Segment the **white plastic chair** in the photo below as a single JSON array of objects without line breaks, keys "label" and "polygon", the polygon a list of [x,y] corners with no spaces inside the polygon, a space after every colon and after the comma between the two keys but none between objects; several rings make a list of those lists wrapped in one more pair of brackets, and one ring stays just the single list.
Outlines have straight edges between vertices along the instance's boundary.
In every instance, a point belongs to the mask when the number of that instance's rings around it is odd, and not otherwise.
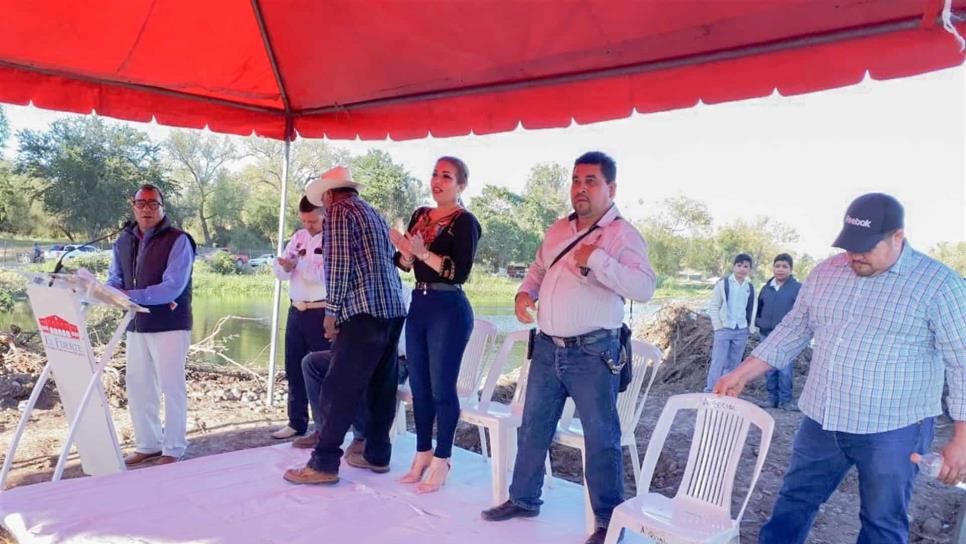
[{"label": "white plastic chair", "polygon": [[[481,319],[476,319],[469,339],[462,358],[457,384],[457,392],[462,410],[479,404],[479,393],[485,365],[486,355],[495,339],[497,334],[497,329],[491,322]],[[399,435],[406,432],[406,405],[412,405],[412,394],[408,382],[397,389],[397,413],[393,427],[393,435]],[[484,459],[487,454],[483,428],[479,428],[479,432]]]},{"label": "white plastic chair", "polygon": [[517,430],[521,425],[529,366],[529,360],[525,358],[520,368],[520,373],[514,395],[509,406],[491,400],[499,378],[509,359],[515,344],[521,343],[527,345],[529,330],[521,330],[508,333],[488,373],[478,405],[463,408],[460,415],[461,420],[479,427],[482,435],[483,428],[490,430],[492,459],[491,465],[493,505],[500,505],[508,499],[507,474],[510,468],[510,463],[515,451]]},{"label": "white plastic chair", "polygon": [[[607,533],[605,544],[617,544],[624,529],[635,531],[658,542],[719,543],[738,542],[740,521],[746,508],[759,476],[771,442],[774,420],[762,409],[742,399],[702,393],[676,395],[668,399],[650,439],[643,463],[637,496],[624,502],[615,509]],[[682,410],[697,410],[695,428],[682,481],[673,499],[649,490],[655,467],[676,414]],[[741,508],[736,517],[731,518],[731,502],[735,476],[751,423],[760,428],[761,438],[752,478]]]},{"label": "white plastic chair", "polygon": [[[645,402],[658,371],[663,361],[662,352],[657,348],[642,341],[632,340],[632,358],[633,377],[626,390],[618,395],[617,407],[621,430],[620,446],[629,448],[636,484],[640,479],[640,458],[637,447],[635,431],[643,413]],[[581,421],[574,418],[575,406],[572,400],[568,398],[554,440],[560,444],[579,449],[586,474],[586,456],[583,430]],[[593,532],[596,524],[585,479],[584,490],[586,525],[588,533]],[[548,482],[552,475],[548,467]],[[646,387],[641,391],[646,382]]]}]

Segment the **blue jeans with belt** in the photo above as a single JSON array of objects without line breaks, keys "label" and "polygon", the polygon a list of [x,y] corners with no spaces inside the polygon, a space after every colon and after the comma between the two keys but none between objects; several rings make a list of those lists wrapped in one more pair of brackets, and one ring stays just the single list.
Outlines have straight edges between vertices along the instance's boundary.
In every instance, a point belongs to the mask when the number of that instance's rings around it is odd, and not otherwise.
[{"label": "blue jeans with belt", "polygon": [[759,544],[800,544],[805,542],[820,507],[831,495],[853,465],[857,467],[859,479],[861,529],[857,540],[858,544],[908,543],[908,506],[918,468],[908,459],[913,452],[924,453],[932,442],[934,431],[934,418],[928,418],[908,426],[885,432],[866,434],[826,431],[815,421],[805,416],[795,437],[789,467],[770,519],[759,532]]},{"label": "blue jeans with belt", "polygon": [[450,458],[460,411],[457,384],[463,354],[473,328],[473,311],[463,291],[422,290],[416,289],[414,293],[405,329],[408,371],[413,400],[413,408],[417,439],[417,451],[428,451],[432,449],[433,426],[435,421],[437,429],[435,457]]},{"label": "blue jeans with belt", "polygon": [[288,426],[303,435],[307,430],[309,418],[308,401],[302,369],[302,360],[308,353],[330,349],[330,343],[323,335],[324,308],[301,311],[292,306],[288,313],[285,336],[285,368],[288,385],[288,397],[287,404]]},{"label": "blue jeans with belt", "polygon": [[612,373],[606,360],[618,361],[620,354],[619,338],[615,336],[577,347],[559,347],[547,336],[540,334],[535,337],[532,360],[530,365],[522,423],[518,436],[518,449],[509,493],[511,501],[519,507],[534,510],[539,508],[544,474],[544,462],[567,397],[572,397],[584,431],[585,447],[585,478],[598,527],[607,527],[614,508],[624,500],[624,477],[620,440],[621,432],[616,403],[620,376]]}]

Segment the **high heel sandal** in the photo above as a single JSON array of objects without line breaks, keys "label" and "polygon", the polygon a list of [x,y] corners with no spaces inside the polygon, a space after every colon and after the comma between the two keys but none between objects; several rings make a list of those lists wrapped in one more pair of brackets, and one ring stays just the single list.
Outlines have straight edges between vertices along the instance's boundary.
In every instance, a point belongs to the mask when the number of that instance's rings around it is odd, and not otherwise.
[{"label": "high heel sandal", "polygon": [[434,453],[432,449],[424,452],[416,452],[409,472],[400,479],[399,482],[405,484],[417,483],[421,481],[426,470],[430,467],[431,463],[434,459]]},{"label": "high heel sandal", "polygon": [[424,493],[436,492],[444,485],[451,467],[449,459],[438,458],[434,457],[431,463],[430,468],[425,479],[416,486],[416,492],[421,494]]}]

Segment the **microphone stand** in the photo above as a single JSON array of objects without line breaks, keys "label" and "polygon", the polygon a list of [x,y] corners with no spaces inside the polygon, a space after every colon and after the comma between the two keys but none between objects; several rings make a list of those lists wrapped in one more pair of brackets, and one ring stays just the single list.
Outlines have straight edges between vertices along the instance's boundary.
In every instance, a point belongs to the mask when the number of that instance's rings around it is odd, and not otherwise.
[{"label": "microphone stand", "polygon": [[[76,247],[71,252],[76,251],[81,248],[86,247],[114,236],[118,234],[133,224],[133,221],[128,220],[118,229],[104,236],[87,242]],[[61,255],[58,260],[53,271],[54,275],[58,273],[63,269],[63,260],[69,252],[64,251]]]}]

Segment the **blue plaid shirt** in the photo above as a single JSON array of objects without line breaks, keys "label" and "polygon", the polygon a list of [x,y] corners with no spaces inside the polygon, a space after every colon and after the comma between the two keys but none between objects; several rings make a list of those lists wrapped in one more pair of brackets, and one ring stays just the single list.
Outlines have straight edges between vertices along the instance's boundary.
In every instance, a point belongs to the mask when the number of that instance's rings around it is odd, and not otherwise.
[{"label": "blue plaid shirt", "polygon": [[949,388],[948,405],[952,419],[966,421],[966,282],[951,269],[911,248],[907,242],[893,268],[874,277],[859,277],[852,271],[845,253],[831,257],[817,266],[804,283],[792,311],[751,354],[779,369],[786,367],[815,336],[813,354],[807,380],[799,402],[800,410],[827,430],[863,434],[882,432],[902,427],[940,413],[944,378]]},{"label": "blue plaid shirt", "polygon": [[352,196],[327,207],[323,239],[324,249],[324,271],[326,286],[326,315],[336,317],[337,323],[342,323],[358,313],[386,319],[406,316],[407,312],[402,297],[402,284],[393,261],[394,249],[390,241],[388,224],[373,207],[357,196]]}]

